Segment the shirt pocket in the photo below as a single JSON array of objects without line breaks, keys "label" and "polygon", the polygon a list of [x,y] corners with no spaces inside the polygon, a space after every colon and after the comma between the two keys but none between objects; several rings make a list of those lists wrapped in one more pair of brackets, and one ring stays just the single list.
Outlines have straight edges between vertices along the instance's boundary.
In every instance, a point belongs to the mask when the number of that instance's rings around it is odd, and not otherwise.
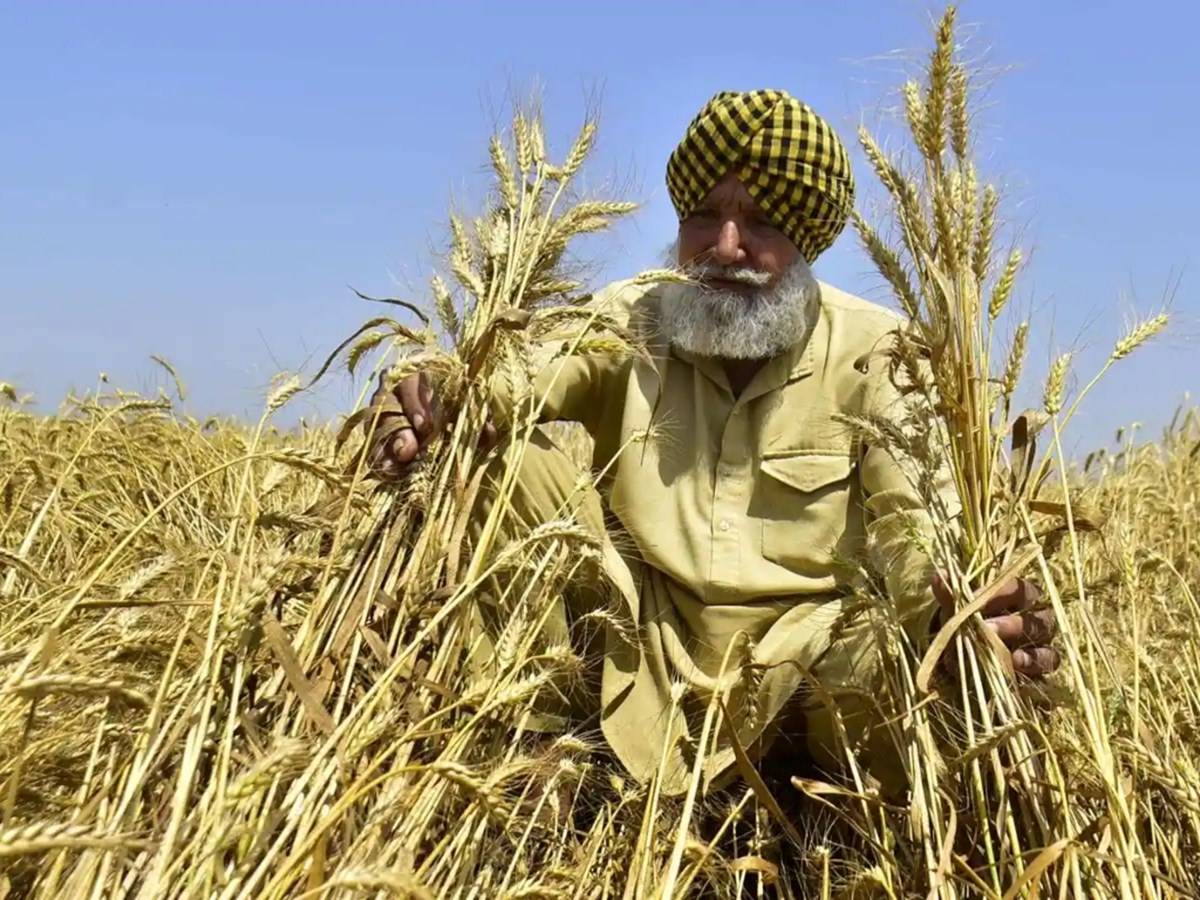
[{"label": "shirt pocket", "polygon": [[849,552],[848,541],[855,532],[851,515],[857,504],[853,475],[854,461],[847,453],[823,453],[808,451],[802,453],[774,451],[763,458],[756,508],[762,522],[762,552],[766,559],[807,576],[826,577],[830,575],[839,556],[844,557]]}]

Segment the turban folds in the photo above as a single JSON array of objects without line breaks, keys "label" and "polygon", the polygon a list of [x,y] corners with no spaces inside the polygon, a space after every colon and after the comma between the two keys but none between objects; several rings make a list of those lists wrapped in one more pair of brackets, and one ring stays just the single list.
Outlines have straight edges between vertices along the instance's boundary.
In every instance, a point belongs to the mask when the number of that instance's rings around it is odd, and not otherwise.
[{"label": "turban folds", "polygon": [[721,92],[715,95],[691,122],[684,137],[667,162],[667,186],[679,219],[685,219],[728,172],[735,174],[772,223],[792,240],[809,263],[830,246],[843,228],[853,207],[854,183],[846,150],[828,123],[800,101],[781,90],[759,90],[748,92]]}]

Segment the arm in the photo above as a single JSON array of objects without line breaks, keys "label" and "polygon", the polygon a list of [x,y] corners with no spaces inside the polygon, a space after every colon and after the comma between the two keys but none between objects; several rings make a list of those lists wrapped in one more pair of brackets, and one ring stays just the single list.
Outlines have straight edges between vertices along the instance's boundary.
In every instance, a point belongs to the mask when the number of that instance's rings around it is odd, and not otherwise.
[{"label": "arm", "polygon": [[[602,430],[605,422],[618,421],[624,397],[623,381],[631,363],[631,351],[616,340],[590,339],[579,344],[572,341],[572,329],[568,327],[559,333],[549,333],[534,350],[534,377],[523,385],[521,376],[497,375],[490,385],[493,415],[502,428],[511,424],[515,403],[531,403],[538,409],[538,421],[572,421],[581,423],[595,439]],[[636,330],[634,309],[637,300],[647,292],[647,287],[631,281],[622,281],[611,285],[596,293],[588,308],[602,314],[605,325],[617,331]],[[602,349],[596,349],[596,344],[610,344]]]},{"label": "arm", "polygon": [[[960,507],[950,467],[943,459],[934,471],[921,472],[922,465],[901,447],[891,446],[886,438],[865,445],[859,458],[868,536],[868,563],[882,578],[905,630],[919,648],[927,639],[938,608],[932,589],[935,568],[930,554],[940,528],[952,527]],[[886,421],[907,436],[920,426],[911,418],[917,414],[892,382],[886,366],[879,366],[867,395],[864,412],[868,418]],[[932,500],[943,508],[945,521],[936,521],[928,509]]]},{"label": "arm", "polygon": [[[572,344],[579,352],[564,354],[564,335],[551,335],[534,346],[532,366],[512,360],[513,366],[499,366],[487,385],[492,421],[483,437],[489,445],[495,438],[496,428],[508,429],[512,424],[519,404],[530,404],[538,410],[537,421],[580,421],[595,438],[607,422],[619,415],[624,396],[621,379],[629,364],[629,355],[613,340],[613,349],[595,350],[598,340],[582,347]],[[378,410],[378,422],[365,422],[372,470],[385,480],[398,477],[441,426],[435,386],[423,373],[411,375],[390,389],[381,384],[370,404]],[[612,285],[597,293],[591,302],[604,312],[604,319],[614,327],[624,330],[629,324],[634,303],[647,289],[629,280]],[[506,352],[498,345],[493,352]]]},{"label": "arm", "polygon": [[625,369],[625,360],[617,354],[599,354],[552,356],[556,348],[547,346],[543,354],[549,361],[541,365],[531,383],[522,387],[513,384],[514,379],[502,375],[494,378],[491,387],[491,406],[494,419],[502,430],[512,426],[516,404],[530,404],[538,409],[537,422],[568,421],[581,422],[594,439],[611,411],[614,403],[622,399],[619,381],[621,372]]}]

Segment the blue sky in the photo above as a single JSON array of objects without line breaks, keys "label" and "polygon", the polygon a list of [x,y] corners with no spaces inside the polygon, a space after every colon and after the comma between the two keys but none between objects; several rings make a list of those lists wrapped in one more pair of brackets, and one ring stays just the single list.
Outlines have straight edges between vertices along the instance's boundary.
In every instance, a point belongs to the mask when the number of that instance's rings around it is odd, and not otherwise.
[{"label": "blue sky", "polygon": [[[347,285],[368,292],[418,296],[442,245],[448,207],[475,209],[487,184],[486,137],[516,97],[540,94],[553,149],[568,144],[587,109],[600,109],[602,135],[587,178],[597,192],[641,200],[645,208],[613,235],[588,245],[598,281],[631,273],[657,260],[675,224],[662,181],[664,161],[696,109],[719,88],[784,87],[826,116],[851,144],[858,122],[893,127],[898,86],[925,53],[936,8],[914,0],[835,3],[391,3],[3,3],[0,10],[0,376],[52,408],[69,388],[88,389],[102,370],[126,388],[153,389],[163,377],[147,357],[158,352],[174,362],[191,388],[190,412],[256,415],[273,372],[309,365],[379,308],[354,300]],[[960,8],[967,53],[984,67],[978,150],[984,172],[1007,188],[1007,220],[1031,258],[1016,301],[1036,316],[1031,362],[1038,371],[1061,349],[1080,349],[1082,376],[1098,365],[1131,314],[1156,308],[1174,283],[1175,335],[1123,365],[1086,408],[1080,436],[1094,444],[1131,419],[1158,428],[1186,390],[1200,387],[1196,357],[1200,182],[1194,163],[1200,128],[1194,108],[1200,68],[1195,42],[1200,16],[1192,3],[977,1]],[[818,276],[873,300],[888,296],[849,232],[818,263]],[[349,383],[336,382],[296,403],[294,415],[331,416],[352,401]],[[862,209],[878,198],[870,173],[855,153]]]}]

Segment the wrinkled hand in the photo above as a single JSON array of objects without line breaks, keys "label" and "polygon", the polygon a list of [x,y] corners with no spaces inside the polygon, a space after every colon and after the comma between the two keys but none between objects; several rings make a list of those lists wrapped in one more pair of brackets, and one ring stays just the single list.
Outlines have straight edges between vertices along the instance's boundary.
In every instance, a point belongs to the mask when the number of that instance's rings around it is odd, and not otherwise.
[{"label": "wrinkled hand", "polygon": [[[1013,578],[1004,584],[981,611],[985,622],[1011,652],[1013,668],[1019,674],[1032,678],[1040,678],[1055,670],[1060,662],[1060,654],[1050,645],[1056,632],[1056,621],[1052,610],[1037,607],[1042,595],[1040,589],[1033,583],[1023,579]],[[954,607],[953,595],[949,585],[936,573],[933,580],[934,595],[943,609]]]},{"label": "wrinkled hand", "polygon": [[[412,462],[417,459],[433,437],[443,426],[442,411],[430,380],[425,373],[414,373],[401,380],[389,390],[381,374],[379,387],[371,399],[370,407],[379,409],[378,417],[369,415],[363,424],[371,445],[368,450],[368,464],[375,475],[384,480],[397,480]],[[482,449],[490,449],[497,441],[496,429],[488,423],[481,438]]]}]

